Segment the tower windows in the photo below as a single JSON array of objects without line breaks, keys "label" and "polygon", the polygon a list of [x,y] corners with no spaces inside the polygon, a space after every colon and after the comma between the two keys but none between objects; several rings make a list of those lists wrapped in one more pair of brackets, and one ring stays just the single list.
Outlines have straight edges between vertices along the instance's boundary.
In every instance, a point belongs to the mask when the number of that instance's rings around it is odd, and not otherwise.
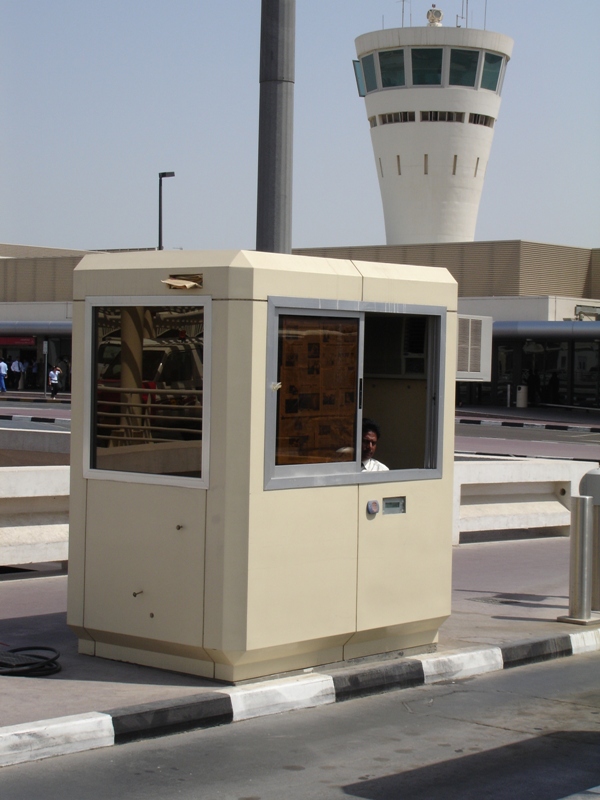
[{"label": "tower windows", "polygon": [[382,88],[396,87],[405,85],[404,50],[398,50],[379,52],[379,63],[380,67]]},{"label": "tower windows", "polygon": [[474,173],[474,177],[477,177],[478,170],[480,158],[478,157],[477,156]]},{"label": "tower windows", "polygon": [[458,156],[455,154],[453,158],[453,163],[452,174],[455,175],[456,175],[457,167],[457,162]]},{"label": "tower windows", "polygon": [[474,49],[459,49],[446,46],[437,48],[425,47],[409,47],[400,49],[376,51],[368,54],[353,62],[358,92],[361,97],[371,92],[393,88],[421,86],[449,86],[468,87],[477,90],[481,88],[495,92],[499,91],[502,66],[506,58],[500,54]]},{"label": "tower windows", "polygon": [[361,63],[364,77],[366,92],[371,92],[377,90],[378,87],[377,82],[377,78],[375,69],[374,54],[369,54],[361,59]]},{"label": "tower windows", "polygon": [[424,175],[428,175],[428,154],[424,154]]},{"label": "tower windows", "polygon": [[413,85],[441,85],[443,48],[414,48],[411,50],[412,62]]},{"label": "tower windows", "polygon": [[421,111],[420,114],[421,121],[443,121],[464,123],[464,112],[440,111]]},{"label": "tower windows", "polygon": [[466,50],[452,49],[450,57],[450,67],[449,84],[452,85],[474,87],[476,82],[477,70],[479,59],[479,51],[473,50]]},{"label": "tower windows", "polygon": [[469,118],[469,123],[474,124],[481,125],[493,128],[495,122],[494,118],[486,115],[480,114],[470,113]]},{"label": "tower windows", "polygon": [[408,112],[404,112],[393,112],[380,115],[379,122],[381,125],[404,122],[415,122],[415,112],[412,111]]},{"label": "tower windows", "polygon": [[481,88],[496,92],[497,91],[503,57],[502,56],[487,52],[485,54],[481,84]]}]

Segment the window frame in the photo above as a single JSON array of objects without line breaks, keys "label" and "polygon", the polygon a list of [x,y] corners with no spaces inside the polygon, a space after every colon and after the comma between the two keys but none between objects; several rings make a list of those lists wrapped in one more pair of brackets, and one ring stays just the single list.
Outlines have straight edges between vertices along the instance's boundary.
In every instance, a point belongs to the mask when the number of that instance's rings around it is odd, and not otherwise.
[{"label": "window frame", "polygon": [[[348,301],[307,298],[269,297],[268,304],[265,403],[264,490],[343,485],[356,485],[438,479],[442,478],[443,460],[445,366],[447,308],[440,306],[359,301]],[[310,464],[276,465],[277,407],[279,332],[279,316],[295,315],[306,316],[353,318],[359,319],[359,348],[357,368],[357,393],[355,459],[351,461]],[[364,374],[364,350],[365,316],[368,312],[407,315],[427,316],[430,334],[426,368],[427,392],[425,462],[434,465],[421,468],[397,469],[381,472],[364,472],[360,470],[363,413],[361,391]]]},{"label": "window frame", "polygon": [[[377,64],[379,71],[380,86],[382,90],[390,88],[405,88],[407,85],[407,75],[406,64],[405,47],[395,48],[382,50],[378,50]],[[384,70],[381,62],[383,54],[385,61],[385,56],[391,53],[402,53],[402,71],[404,79],[402,83],[386,85],[384,83]]]},{"label": "window frame", "polygon": [[[368,94],[379,90],[381,85],[381,80],[377,68],[377,64],[378,60],[375,56],[375,51],[374,51],[360,57],[360,63],[364,80],[366,94]],[[365,62],[370,58],[372,62],[372,73],[370,68],[365,68]],[[369,88],[371,78],[374,78],[375,84],[373,88]]]},{"label": "window frame", "polygon": [[[177,302],[166,296],[93,296],[85,298],[84,319],[84,400],[83,475],[84,479],[98,480],[209,489],[210,422],[211,370],[212,333],[212,304],[210,296],[179,297]],[[96,307],[121,307],[141,306],[168,307],[193,306],[202,307],[204,315],[204,340],[202,358],[203,375],[202,396],[201,478],[191,477],[111,470],[104,470],[91,466],[93,438],[92,425],[93,425],[94,393],[96,382],[94,373],[95,363],[96,333],[94,329],[94,314]]]},{"label": "window frame", "polygon": [[[448,57],[448,70],[447,85],[450,87],[466,88],[471,89],[476,89],[478,85],[478,81],[480,73],[480,63],[482,59],[481,53],[484,51],[476,48],[458,47],[450,47]],[[463,53],[476,54],[476,59],[475,68],[473,76],[473,83],[453,83],[451,79],[452,75],[452,58],[454,52],[459,53]]]},{"label": "window frame", "polygon": [[[500,95],[501,93],[503,73],[506,60],[505,56],[503,54],[488,50],[483,50],[483,56],[481,59],[481,71],[480,80],[478,85],[480,90],[487,91]],[[494,89],[489,88],[483,85],[484,76],[486,69],[486,61],[488,55],[499,60],[499,65],[496,85]]]},{"label": "window frame", "polygon": [[[507,64],[507,58],[505,54],[479,47],[473,47],[453,45],[405,45],[398,47],[376,49],[360,56],[358,60],[353,62],[356,76],[359,95],[363,97],[374,92],[403,89],[418,88],[446,88],[450,87],[475,91],[488,91],[501,96]],[[436,84],[418,84],[414,83],[412,52],[425,49],[442,50],[441,81]],[[471,51],[478,53],[478,58],[474,85],[454,84],[450,83],[451,63],[453,50]],[[400,50],[404,52],[404,73],[405,81],[404,85],[384,86],[380,60],[380,54]],[[486,54],[497,56],[501,57],[501,65],[497,85],[495,90],[484,88],[482,83]],[[376,86],[370,89],[364,88],[365,93],[361,95],[361,79],[366,83],[366,76],[362,60],[373,57],[373,76],[375,80]],[[360,67],[361,75],[357,74]]]}]

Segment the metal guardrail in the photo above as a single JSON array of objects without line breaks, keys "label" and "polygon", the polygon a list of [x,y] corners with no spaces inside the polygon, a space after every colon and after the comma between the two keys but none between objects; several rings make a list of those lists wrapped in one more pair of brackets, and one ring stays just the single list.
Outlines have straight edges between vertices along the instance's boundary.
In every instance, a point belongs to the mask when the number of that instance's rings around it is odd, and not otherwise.
[{"label": "metal guardrail", "polygon": [[202,399],[203,391],[199,389],[164,389],[143,387],[139,388],[99,386],[97,391],[96,412],[96,438],[99,445],[118,446],[140,443],[144,441],[161,442],[168,442],[178,438],[199,439],[202,433]]}]

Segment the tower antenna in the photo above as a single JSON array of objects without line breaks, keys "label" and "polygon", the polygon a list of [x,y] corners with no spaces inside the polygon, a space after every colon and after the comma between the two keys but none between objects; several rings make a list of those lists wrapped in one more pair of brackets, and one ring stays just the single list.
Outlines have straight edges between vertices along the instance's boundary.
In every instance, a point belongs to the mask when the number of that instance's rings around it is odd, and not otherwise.
[{"label": "tower antenna", "polygon": [[397,3],[401,3],[402,7],[401,20],[401,25],[402,29],[404,27],[405,13],[405,4],[406,0],[396,0]]}]

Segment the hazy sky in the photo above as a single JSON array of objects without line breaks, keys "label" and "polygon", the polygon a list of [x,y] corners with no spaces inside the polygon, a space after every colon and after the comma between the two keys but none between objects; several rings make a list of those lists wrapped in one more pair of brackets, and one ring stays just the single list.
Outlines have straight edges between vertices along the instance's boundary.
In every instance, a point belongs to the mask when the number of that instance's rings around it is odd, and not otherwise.
[{"label": "hazy sky", "polygon": [[[77,248],[153,247],[157,244],[158,171],[175,171],[176,176],[163,182],[164,248],[255,248],[260,0],[0,0],[0,242]],[[600,92],[598,76],[597,0],[487,0],[486,29],[512,36],[516,44],[508,69],[478,220],[476,239],[525,239],[587,247],[600,246]],[[357,94],[352,66],[355,38],[366,31],[401,26],[401,3],[394,0],[298,0],[295,101],[293,247],[385,244],[383,216],[364,103]],[[424,25],[430,0],[405,0],[405,25]],[[469,27],[483,28],[486,0],[469,0]],[[437,0],[448,25],[454,25],[465,0]]]}]

